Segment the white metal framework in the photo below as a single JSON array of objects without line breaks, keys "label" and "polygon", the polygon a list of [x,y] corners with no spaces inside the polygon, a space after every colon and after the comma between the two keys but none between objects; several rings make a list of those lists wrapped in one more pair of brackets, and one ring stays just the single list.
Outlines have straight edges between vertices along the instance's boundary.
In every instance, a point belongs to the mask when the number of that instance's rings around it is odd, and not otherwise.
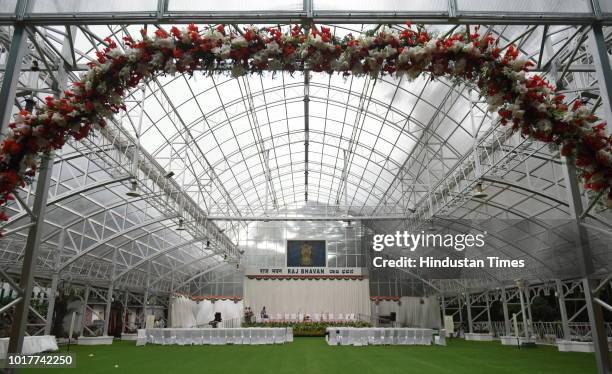
[{"label": "white metal framework", "polygon": [[[439,224],[457,219],[520,219],[544,225],[551,220],[568,220],[604,243],[586,255],[582,276],[607,280],[612,272],[609,243],[612,232],[612,215],[597,201],[601,197],[578,190],[573,169],[552,149],[509,133],[486,108],[472,85],[424,76],[413,81],[386,77],[377,79],[308,74],[271,73],[234,79],[226,75],[207,76],[197,73],[193,76],[157,76],[127,94],[127,112],[117,116],[104,131],[83,141],[69,144],[50,158],[44,200],[36,190],[45,180],[19,192],[19,200],[9,207],[10,221],[4,226],[5,236],[0,242],[0,261],[4,278],[11,281],[29,260],[35,269],[33,282],[49,288],[52,295],[61,279],[102,293],[108,304],[116,290],[146,306],[151,296],[182,292],[200,295],[207,286],[228,282],[227,295],[238,293],[235,279],[243,252],[251,250],[248,232],[262,221],[357,222],[372,231],[389,220],[414,229],[433,221]],[[267,9],[243,9],[243,2],[192,2],[181,0],[148,0],[121,2],[0,0],[0,110],[3,129],[13,112],[48,95],[56,95],[83,71],[109,36],[121,46],[124,37],[165,24],[208,23],[282,25],[297,23],[328,24],[336,35],[357,34],[376,27],[402,28],[405,20],[421,22],[442,35],[462,26],[498,35],[502,49],[513,43],[570,100],[581,100],[600,116],[610,119],[612,4],[606,0],[547,0],[514,2],[461,0],[423,2],[351,1],[352,9],[337,9],[337,2],[312,0],[252,3]],[[376,282],[421,281],[430,291],[461,299],[467,293],[514,286],[517,276],[546,284],[552,279],[541,277],[545,264],[526,273],[487,274],[450,280],[406,272],[386,274]],[[488,250],[537,261],[535,250],[546,244],[536,233],[524,233],[525,246],[512,245],[499,236]],[[480,182],[488,196],[474,199],[473,190]],[[586,306],[595,303],[587,286]]]}]

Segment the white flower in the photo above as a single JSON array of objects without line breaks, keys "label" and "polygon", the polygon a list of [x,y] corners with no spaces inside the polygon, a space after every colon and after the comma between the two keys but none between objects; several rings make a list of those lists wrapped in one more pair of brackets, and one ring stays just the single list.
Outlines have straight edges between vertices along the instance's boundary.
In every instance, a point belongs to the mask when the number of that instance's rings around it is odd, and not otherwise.
[{"label": "white flower", "polygon": [[461,50],[462,50],[465,45],[464,43],[459,41],[455,41],[448,49],[449,51],[454,52],[458,52]]},{"label": "white flower", "polygon": [[56,112],[52,115],[51,119],[52,121],[61,126],[62,125],[65,123],[65,118],[60,114]]},{"label": "white flower", "polygon": [[537,122],[537,125],[541,130],[546,131],[550,131],[552,128],[552,123],[547,119],[542,119]]},{"label": "white flower", "polygon": [[174,49],[175,46],[174,41],[172,38],[164,38],[160,39],[155,39],[155,45],[160,48]]},{"label": "white flower", "polygon": [[526,60],[522,59],[516,59],[512,61],[511,61],[510,65],[515,71],[519,71],[523,69],[526,63]]},{"label": "white flower", "polygon": [[566,111],[561,120],[567,123],[569,123],[573,121],[574,117],[574,113],[570,111]]},{"label": "white flower", "polygon": [[240,36],[235,38],[232,41],[232,45],[233,45],[239,48],[243,48],[248,46],[248,42],[244,37]]},{"label": "white flower", "polygon": [[267,50],[272,54],[277,54],[281,53],[281,49],[279,45],[276,41],[272,41],[272,42],[266,44],[266,50]]},{"label": "white flower", "polygon": [[540,103],[537,108],[539,112],[547,112],[548,108],[548,106],[544,103]]},{"label": "white flower", "polygon": [[229,58],[229,56],[231,49],[230,45],[226,44],[224,44],[220,47],[216,47],[212,49],[212,53],[216,55],[217,58],[221,59],[225,59]]}]

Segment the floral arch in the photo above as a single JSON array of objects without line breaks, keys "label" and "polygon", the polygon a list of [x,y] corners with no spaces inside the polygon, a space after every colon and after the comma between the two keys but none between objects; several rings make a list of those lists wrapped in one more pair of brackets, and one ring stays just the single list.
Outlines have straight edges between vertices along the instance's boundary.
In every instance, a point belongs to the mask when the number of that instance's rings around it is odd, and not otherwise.
[{"label": "floral arch", "polygon": [[[144,30],[140,41],[124,38],[125,50],[120,49],[115,42],[106,38],[107,48],[97,53],[97,61],[89,63],[89,70],[59,98],[47,97],[44,104],[33,113],[22,111],[16,116],[0,148],[0,205],[6,206],[16,188],[29,184],[35,175],[39,158],[42,153],[61,148],[67,140],[86,138],[95,127],[105,127],[105,120],[124,109],[123,96],[126,90],[137,86],[141,80],[156,74],[190,74],[199,69],[211,74],[229,72],[234,76],[281,70],[291,72],[307,70],[348,75],[377,77],[386,74],[413,79],[426,72],[435,78],[444,76],[472,82],[478,86],[491,112],[497,111],[503,123],[524,136],[559,147],[561,154],[575,160],[586,189],[607,194],[607,205],[612,207],[612,137],[606,133],[605,124],[578,101],[566,104],[562,95],[556,95],[553,87],[537,74],[528,74],[531,62],[518,57],[518,50],[511,45],[503,52],[491,34],[459,32],[449,36],[434,37],[425,30],[408,24],[405,30],[378,30],[357,38],[350,35],[341,39],[336,37],[325,27],[305,29],[295,25],[287,34],[278,28],[250,28],[229,32],[224,25],[200,30],[195,24],[183,29],[173,27],[169,32],[160,28],[151,36]],[[5,213],[0,213],[0,219],[8,219]]]}]

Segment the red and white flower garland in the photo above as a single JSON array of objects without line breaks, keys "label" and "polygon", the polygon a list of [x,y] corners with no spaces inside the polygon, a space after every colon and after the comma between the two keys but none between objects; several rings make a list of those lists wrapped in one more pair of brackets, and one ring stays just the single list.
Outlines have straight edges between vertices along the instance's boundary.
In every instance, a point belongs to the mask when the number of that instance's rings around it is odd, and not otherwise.
[{"label": "red and white flower garland", "polygon": [[[297,71],[307,69],[312,71],[376,77],[386,74],[413,79],[426,72],[435,77],[447,76],[476,83],[487,102],[489,111],[497,111],[504,122],[527,137],[559,146],[562,155],[573,158],[588,189],[595,191],[608,191],[608,206],[612,205],[612,138],[606,133],[605,124],[578,101],[568,106],[561,95],[555,95],[554,88],[538,75],[527,75],[531,62],[518,57],[518,52],[512,45],[502,52],[494,36],[460,32],[450,36],[435,38],[420,28],[409,27],[402,31],[386,30],[369,33],[365,36],[337,38],[325,27],[306,30],[297,25],[287,33],[278,28],[247,28],[238,32],[230,31],[223,25],[201,30],[194,24],[184,29],[172,28],[169,32],[159,28],[152,37],[143,32],[140,41],[124,38],[125,51],[108,37],[106,49],[97,53],[97,61],[89,64],[90,69],[60,98],[47,97],[45,104],[32,113],[21,111],[10,125],[11,130],[0,147],[0,205],[6,205],[16,189],[29,183],[36,172],[39,154],[60,148],[71,138],[78,140],[88,136],[94,126],[104,127],[106,119],[125,109],[123,97],[127,89],[136,87],[140,81],[156,74],[192,73],[197,70],[212,73],[228,71],[234,76],[271,71]],[[4,213],[0,213],[0,220],[9,219]]]}]

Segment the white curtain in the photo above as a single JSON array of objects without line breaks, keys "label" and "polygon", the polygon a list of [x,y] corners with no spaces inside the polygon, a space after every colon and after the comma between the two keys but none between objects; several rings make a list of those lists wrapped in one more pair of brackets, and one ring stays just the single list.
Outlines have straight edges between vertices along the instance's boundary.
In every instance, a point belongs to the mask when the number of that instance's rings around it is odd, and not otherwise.
[{"label": "white curtain", "polygon": [[441,324],[441,318],[438,298],[434,295],[429,297],[401,297],[400,302],[381,300],[377,306],[373,300],[371,304],[372,315],[383,315],[388,316],[392,312],[396,313],[396,320],[401,326],[427,328],[440,328]]},{"label": "white curtain", "polygon": [[179,296],[172,299],[171,304],[172,311],[171,316],[170,327],[185,328],[191,328],[196,326],[196,321],[194,313],[194,308],[197,306],[195,301],[183,296]]},{"label": "white curtain", "polygon": [[438,298],[435,296],[428,297],[400,297],[401,302],[399,320],[406,326],[426,328],[440,328],[441,324],[441,318]]},{"label": "white curtain", "polygon": [[293,279],[287,280],[259,280],[246,278],[244,282],[244,306],[250,307],[257,316],[265,305],[269,316],[275,319],[277,314],[293,313],[297,314],[301,313],[312,315],[318,313],[348,314],[352,313],[366,315],[370,314],[369,305],[369,285],[368,280],[352,280],[332,279],[310,280]]},{"label": "white curtain", "polygon": [[209,300],[202,300],[197,304],[198,308],[196,315],[196,324],[200,327],[208,327],[208,323],[214,319],[214,304]]},{"label": "white curtain", "polygon": [[[218,300],[214,303],[209,300],[202,300],[197,302],[185,297],[181,296],[172,299],[171,305],[172,311],[170,327],[182,328],[201,327],[208,327],[208,323],[214,319],[214,312],[221,312],[223,321],[234,320],[241,318],[243,313],[242,301],[235,302],[232,300]],[[233,327],[239,321],[234,321]],[[224,327],[222,322],[220,327]]]}]

